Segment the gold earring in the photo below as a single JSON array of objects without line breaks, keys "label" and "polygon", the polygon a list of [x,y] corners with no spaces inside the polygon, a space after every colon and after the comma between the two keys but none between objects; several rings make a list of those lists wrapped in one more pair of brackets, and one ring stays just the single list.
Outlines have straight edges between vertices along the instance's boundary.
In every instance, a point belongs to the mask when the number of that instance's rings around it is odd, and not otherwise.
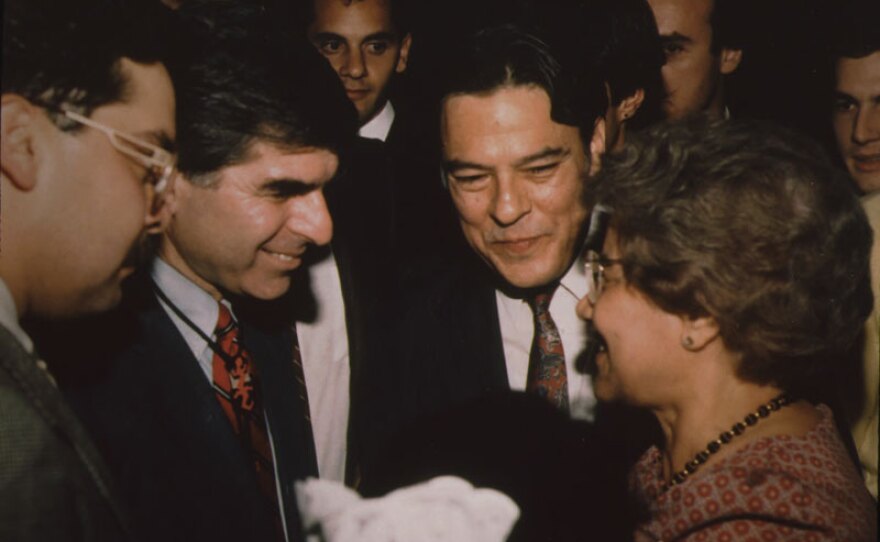
[{"label": "gold earring", "polygon": [[694,343],[693,339],[689,336],[686,336],[682,338],[681,343],[682,347],[689,351],[693,351],[694,349]]}]

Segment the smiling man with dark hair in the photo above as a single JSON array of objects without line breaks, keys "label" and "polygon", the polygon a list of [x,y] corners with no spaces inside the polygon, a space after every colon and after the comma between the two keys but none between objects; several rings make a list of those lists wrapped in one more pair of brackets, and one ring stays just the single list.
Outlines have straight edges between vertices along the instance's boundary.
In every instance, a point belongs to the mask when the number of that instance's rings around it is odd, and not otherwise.
[{"label": "smiling man with dark hair", "polygon": [[306,41],[288,41],[275,32],[270,12],[242,4],[210,3],[183,7],[179,13],[189,40],[179,48],[170,69],[178,94],[179,175],[170,182],[166,192],[167,224],[149,273],[134,277],[123,312],[99,332],[110,337],[90,342],[92,355],[106,357],[107,369],[69,387],[134,512],[134,528],[142,540],[302,540],[293,482],[319,474],[306,394],[299,384],[302,378],[295,332],[286,320],[259,321],[245,307],[257,304],[256,314],[267,312],[265,303],[287,293],[310,248],[329,243],[333,229],[323,190],[336,174],[356,131],[356,113],[337,84],[333,72]]}]

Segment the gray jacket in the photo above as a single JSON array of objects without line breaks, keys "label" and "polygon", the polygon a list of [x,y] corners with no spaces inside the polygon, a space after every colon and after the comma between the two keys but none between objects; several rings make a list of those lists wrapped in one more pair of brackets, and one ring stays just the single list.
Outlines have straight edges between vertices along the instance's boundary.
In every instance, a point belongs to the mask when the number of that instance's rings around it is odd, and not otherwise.
[{"label": "gray jacket", "polygon": [[15,337],[4,327],[0,325],[0,541],[116,541],[129,539],[125,519],[112,495],[105,466],[84,428],[58,390],[43,371],[37,366],[35,357],[24,349]]}]

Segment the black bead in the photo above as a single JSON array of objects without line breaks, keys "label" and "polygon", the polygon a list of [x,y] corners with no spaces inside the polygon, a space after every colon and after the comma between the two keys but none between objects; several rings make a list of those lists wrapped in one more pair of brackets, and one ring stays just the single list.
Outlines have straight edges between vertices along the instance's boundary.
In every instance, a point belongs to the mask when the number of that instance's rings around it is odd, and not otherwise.
[{"label": "black bead", "polygon": [[695,460],[699,462],[701,464],[706,462],[710,456],[711,455],[707,452],[705,451],[701,451],[696,454]]},{"label": "black bead", "polygon": [[765,405],[763,405],[758,408],[758,415],[763,418],[767,417],[770,413],[770,409]]},{"label": "black bead", "polygon": [[679,484],[683,482],[685,480],[686,476],[685,474],[680,473],[676,473],[672,478],[672,482],[675,484]]},{"label": "black bead", "polygon": [[734,435],[730,432],[724,432],[719,435],[719,439],[723,444],[727,444],[728,443],[733,439]]},{"label": "black bead", "polygon": [[745,431],[746,427],[743,423],[739,422],[737,422],[732,428],[733,433],[737,434],[735,435],[740,435]]},{"label": "black bead", "polygon": [[721,448],[721,444],[717,441],[713,441],[708,444],[707,449],[711,454],[715,453]]},{"label": "black bead", "polygon": [[747,425],[751,426],[756,424],[758,421],[758,417],[754,414],[749,413],[745,418],[745,421]]},{"label": "black bead", "polygon": [[693,473],[696,469],[697,468],[690,463],[689,463],[685,466],[684,470],[688,475]]}]

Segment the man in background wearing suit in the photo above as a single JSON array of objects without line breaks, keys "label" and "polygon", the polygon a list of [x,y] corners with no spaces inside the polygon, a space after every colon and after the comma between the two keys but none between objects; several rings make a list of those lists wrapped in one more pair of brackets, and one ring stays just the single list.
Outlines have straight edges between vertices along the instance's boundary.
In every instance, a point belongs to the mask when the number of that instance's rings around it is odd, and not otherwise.
[{"label": "man in background wearing suit", "polygon": [[[159,35],[154,18],[103,2],[73,1],[60,3],[31,0],[9,0],[4,8],[2,96],[2,148],[0,266],[0,540],[115,541],[128,539],[127,520],[103,462],[91,439],[55,386],[55,381],[19,323],[19,319],[56,319],[110,309],[120,301],[122,279],[133,272],[138,247],[146,228],[156,225],[157,193],[173,172],[174,92],[163,61],[168,37]],[[73,365],[71,357],[59,361]]]},{"label": "man in background wearing suit", "polygon": [[370,168],[357,164],[360,182],[375,184],[381,191],[390,180],[394,244],[396,262],[406,265],[425,252],[426,245],[438,250],[458,241],[458,236],[451,235],[454,218],[439,180],[439,164],[436,158],[437,132],[434,108],[422,95],[428,93],[403,78],[410,63],[413,36],[410,30],[413,5],[409,0],[304,0],[307,37],[333,67],[359,115],[361,137],[381,142],[377,154],[384,154],[390,166],[385,172],[387,179],[376,174],[366,175]]},{"label": "man in background wearing suit", "polygon": [[742,60],[743,48],[731,30],[735,20],[734,15],[738,2],[734,0],[648,0],[654,14],[666,56],[666,62],[662,69],[667,94],[665,108],[667,118],[673,120],[701,112],[713,117],[727,117],[730,113],[727,107],[726,79],[737,70]]},{"label": "man in background wearing suit", "polygon": [[167,188],[168,224],[149,273],[134,280],[126,306],[130,327],[122,328],[126,315],[118,316],[108,370],[70,388],[90,429],[103,449],[133,511],[136,532],[145,540],[300,540],[302,535],[294,494],[294,480],[318,474],[299,350],[292,327],[284,320],[261,321],[264,303],[285,295],[310,246],[328,244],[333,230],[322,189],[332,179],[356,131],[356,115],[331,70],[307,42],[284,40],[268,12],[224,3],[182,10],[190,43],[180,49],[171,73],[178,91],[179,176]]}]

